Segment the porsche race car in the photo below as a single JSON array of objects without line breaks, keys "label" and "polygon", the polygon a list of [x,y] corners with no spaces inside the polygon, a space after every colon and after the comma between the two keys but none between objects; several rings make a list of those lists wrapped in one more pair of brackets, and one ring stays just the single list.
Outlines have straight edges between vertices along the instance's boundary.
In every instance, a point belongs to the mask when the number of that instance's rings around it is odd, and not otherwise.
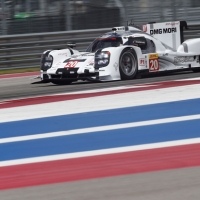
[{"label": "porsche race car", "polygon": [[187,28],[187,23],[184,21],[177,21],[173,22],[155,23],[146,24],[139,28],[131,26],[114,27],[111,31],[100,36],[93,41],[86,50],[85,52],[81,52],[75,49],[73,44],[68,44],[69,48],[58,50],[48,50],[43,53],[41,59],[41,78],[43,82],[51,82],[55,84],[69,84],[78,80],[102,81],[123,80],[127,80],[134,79],[138,73],[144,72],[153,73],[178,70],[188,70],[190,69],[196,72],[200,71],[200,38],[188,40],[184,41],[183,32],[183,27]]}]

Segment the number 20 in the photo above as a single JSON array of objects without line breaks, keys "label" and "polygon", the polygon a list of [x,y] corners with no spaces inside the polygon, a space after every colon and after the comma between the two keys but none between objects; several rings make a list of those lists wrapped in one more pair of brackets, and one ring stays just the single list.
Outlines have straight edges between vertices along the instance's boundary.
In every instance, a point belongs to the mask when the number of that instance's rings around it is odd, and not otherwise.
[{"label": "number 20", "polygon": [[154,59],[156,60],[150,60],[150,70],[153,71],[159,70],[159,65],[158,60]]}]

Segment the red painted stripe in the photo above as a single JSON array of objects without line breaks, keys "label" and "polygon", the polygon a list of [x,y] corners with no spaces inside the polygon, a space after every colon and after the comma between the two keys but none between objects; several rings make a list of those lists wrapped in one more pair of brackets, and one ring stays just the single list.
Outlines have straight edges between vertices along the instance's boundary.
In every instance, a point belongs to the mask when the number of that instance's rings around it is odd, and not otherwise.
[{"label": "red painted stripe", "polygon": [[62,101],[71,100],[77,99],[84,98],[99,96],[109,95],[126,93],[130,92],[134,92],[147,90],[151,90],[165,88],[182,86],[196,84],[200,84],[200,80],[189,80],[187,81],[175,81],[156,83],[152,83],[154,84],[153,86],[150,84],[145,84],[146,86],[151,85],[148,87],[130,88],[117,90],[100,92],[91,93],[75,94],[53,95],[55,96],[51,95],[38,97],[33,97],[24,99],[14,100],[2,102],[0,105],[0,109],[5,108],[9,108],[13,107],[30,105],[46,103]]},{"label": "red painted stripe", "polygon": [[196,166],[200,166],[200,144],[196,144],[194,145],[185,145],[181,146],[139,151],[125,153],[121,153],[89,157],[72,159],[65,160],[31,164],[20,165],[0,168],[0,190],[7,189],[48,184],[81,180],[105,177],[138,173],[154,171],[180,168]]},{"label": "red painted stripe", "polygon": [[24,73],[20,73],[10,74],[0,75],[0,79],[11,78],[16,78],[28,76],[39,76],[40,74],[40,72],[26,72]]}]

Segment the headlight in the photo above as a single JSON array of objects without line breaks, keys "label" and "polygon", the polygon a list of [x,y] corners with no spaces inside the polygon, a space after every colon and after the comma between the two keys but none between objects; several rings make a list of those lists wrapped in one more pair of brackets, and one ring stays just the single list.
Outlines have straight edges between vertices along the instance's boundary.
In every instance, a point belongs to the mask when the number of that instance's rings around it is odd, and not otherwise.
[{"label": "headlight", "polygon": [[47,61],[53,61],[53,57],[50,55],[51,56],[46,56],[45,59]]},{"label": "headlight", "polygon": [[103,52],[97,51],[95,54],[95,68],[97,68],[104,67],[108,65],[110,60],[110,52],[108,51],[101,51]]},{"label": "headlight", "polygon": [[51,67],[53,63],[53,57],[51,55],[47,55],[43,54],[41,58],[41,70],[47,71],[50,67],[51,69]]},{"label": "headlight", "polygon": [[99,66],[103,65],[107,65],[109,61],[108,59],[102,59],[104,60],[99,60],[98,63]]},{"label": "headlight", "polygon": [[44,65],[46,67],[51,67],[52,63],[50,62],[45,62]]}]

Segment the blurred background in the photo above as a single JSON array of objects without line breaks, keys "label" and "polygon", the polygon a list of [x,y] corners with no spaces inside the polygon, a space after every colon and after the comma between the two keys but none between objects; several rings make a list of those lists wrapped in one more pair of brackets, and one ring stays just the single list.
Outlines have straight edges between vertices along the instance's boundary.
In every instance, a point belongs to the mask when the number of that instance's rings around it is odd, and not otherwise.
[{"label": "blurred background", "polygon": [[196,38],[200,38],[200,0],[169,0],[165,1],[157,0],[73,0],[0,0],[0,73],[4,73],[3,70],[18,70],[24,69],[39,70],[40,60],[41,53],[48,49],[60,49],[67,48],[67,43],[72,41],[76,42],[76,48],[80,51],[84,51],[93,40],[98,36],[109,31],[111,27],[127,25],[127,21],[134,23],[135,25],[144,24],[149,22],[172,21],[186,20],[189,26],[189,30],[184,30],[184,35],[185,39]]},{"label": "blurred background", "polygon": [[106,28],[115,26],[126,25],[128,20],[132,20],[134,24],[139,24],[155,21],[157,22],[162,21],[185,20],[190,24],[199,24],[200,16],[200,0],[170,0],[166,1],[154,0],[101,0],[97,1],[93,0],[18,0],[0,0],[0,35],[23,34],[32,33],[53,32],[57,31],[80,30],[87,29]]}]

